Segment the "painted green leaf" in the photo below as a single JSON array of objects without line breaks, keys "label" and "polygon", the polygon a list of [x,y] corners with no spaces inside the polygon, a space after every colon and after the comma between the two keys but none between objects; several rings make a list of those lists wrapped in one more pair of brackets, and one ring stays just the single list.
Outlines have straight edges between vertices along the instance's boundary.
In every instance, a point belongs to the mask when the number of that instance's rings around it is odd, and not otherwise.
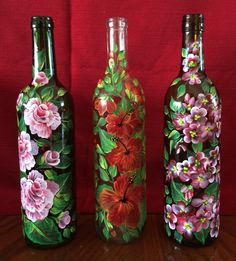
[{"label": "painted green leaf", "polygon": [[130,102],[126,97],[122,97],[121,101],[120,105],[121,103],[121,109],[119,110],[126,110],[127,111],[131,109],[132,107],[131,103]]},{"label": "painted green leaf", "polygon": [[102,117],[100,117],[96,126],[97,127],[101,127],[105,125],[106,123],[106,119]]},{"label": "painted green leaf", "polygon": [[147,218],[147,207],[146,202],[147,201],[143,200],[140,205],[140,219],[137,227],[139,227],[137,228],[141,231],[143,228]]},{"label": "painted green leaf", "polygon": [[114,164],[113,166],[110,166],[108,170],[109,170],[109,173],[113,178],[117,176],[118,170],[117,172],[117,168]]},{"label": "painted green leaf", "polygon": [[201,142],[200,142],[196,144],[192,143],[192,147],[194,152],[197,153],[198,152],[202,152],[203,147],[203,143]]},{"label": "painted green leaf", "polygon": [[213,147],[213,148],[217,146],[219,144],[219,140],[215,138],[210,141],[211,147]]},{"label": "painted green leaf", "polygon": [[71,234],[71,232],[69,228],[65,228],[63,231],[63,237],[68,238],[70,238]]},{"label": "painted green leaf", "polygon": [[106,82],[104,83],[111,84],[111,78],[108,76],[106,76],[104,80]]},{"label": "painted green leaf", "polygon": [[179,111],[182,106],[181,102],[175,101],[172,96],[170,102],[170,107],[172,111],[177,112]]},{"label": "painted green leaf", "polygon": [[107,172],[107,171],[100,167],[99,170],[101,179],[106,182],[110,180],[109,176]]},{"label": "painted green leaf", "polygon": [[67,91],[63,88],[59,88],[58,92],[58,96],[63,96]]},{"label": "painted green leaf", "polygon": [[120,61],[124,59],[125,58],[125,54],[124,51],[120,51],[118,55],[118,60]]},{"label": "painted green leaf", "polygon": [[179,78],[176,78],[171,84],[171,86],[175,85],[181,81],[181,80],[180,76]]},{"label": "painted green leaf", "polygon": [[44,87],[41,92],[41,96],[43,101],[50,101],[54,96],[54,87],[52,86],[47,86],[49,87]]},{"label": "painted green leaf", "polygon": [[169,195],[170,192],[168,186],[166,184],[164,187],[165,195]]},{"label": "painted green leaf", "polygon": [[99,144],[96,144],[96,152],[99,154],[105,155],[105,154],[101,148]]},{"label": "painted green leaf", "polygon": [[113,136],[107,133],[105,130],[99,129],[99,135],[101,143],[101,147],[102,149],[105,153],[109,153],[110,151],[116,147],[116,143],[112,140]]},{"label": "painted green leaf", "polygon": [[219,189],[219,183],[215,182],[211,184],[206,188],[204,192],[211,196],[214,196],[216,198],[218,197]]},{"label": "painted green leaf", "polygon": [[55,176],[57,176],[57,173],[53,170],[45,170],[44,173],[46,177],[50,180],[54,179]]},{"label": "painted green leaf", "polygon": [[205,242],[208,236],[210,229],[210,228],[206,229],[201,229],[199,232],[193,233],[197,240],[203,244],[201,245],[205,245]]},{"label": "painted green leaf", "polygon": [[71,158],[66,155],[62,154],[60,156],[60,163],[56,166],[54,167],[60,169],[64,169],[68,168],[71,164]]},{"label": "painted green leaf", "polygon": [[124,67],[124,69],[127,65],[127,60],[125,59],[121,61],[120,60],[120,65]]},{"label": "painted green leaf", "polygon": [[171,191],[172,197],[175,203],[177,203],[179,201],[183,201],[184,203],[188,203],[188,201],[184,198],[184,194],[181,192],[181,188],[185,185],[184,184],[172,181],[170,184]]},{"label": "painted green leaf", "polygon": [[170,153],[170,155],[172,151],[175,147],[176,143],[174,140],[170,140],[169,147]]},{"label": "painted green leaf", "polygon": [[71,153],[73,148],[73,146],[71,145],[68,145],[64,146],[64,147],[62,151],[62,153],[67,155]]},{"label": "painted green leaf", "polygon": [[54,181],[59,185],[59,189],[58,193],[62,194],[65,193],[71,193],[72,179],[72,173],[70,172],[66,172],[68,173],[65,173],[54,176],[53,181]]},{"label": "painted green leaf", "polygon": [[57,212],[56,214],[58,214],[64,211],[67,206],[68,206],[68,202],[63,199],[56,197],[54,197],[53,204],[53,206],[52,213],[55,214],[55,211],[53,212],[53,209],[55,209],[58,211]]},{"label": "painted green leaf", "polygon": [[186,48],[182,48],[182,57],[185,58],[187,57],[188,52]]},{"label": "painted green leaf", "polygon": [[166,137],[169,136],[170,130],[167,128],[164,129],[164,134]]},{"label": "painted green leaf", "polygon": [[210,88],[210,92],[214,97],[217,93],[216,88],[213,86]]},{"label": "painted green leaf", "polygon": [[165,224],[165,227],[166,233],[168,236],[169,238],[171,235],[171,231],[168,224]]},{"label": "painted green leaf", "polygon": [[114,48],[114,52],[117,52],[118,50],[118,46],[115,42],[113,48]]},{"label": "painted green leaf", "polygon": [[22,133],[22,131],[26,131],[27,129],[24,121],[24,117],[21,117],[20,121],[19,122],[19,129]]},{"label": "painted green leaf", "polygon": [[166,147],[164,147],[164,159],[167,161],[169,161],[169,154]]},{"label": "painted green leaf", "polygon": [[115,66],[115,63],[113,58],[110,58],[109,61],[109,66],[111,70],[112,72]]},{"label": "painted green leaf", "polygon": [[123,86],[122,81],[121,81],[117,83],[116,86],[116,90],[117,92],[121,92],[123,88]]},{"label": "painted green leaf", "polygon": [[173,122],[167,121],[167,126],[169,130],[173,130],[174,129],[174,125],[171,123]]},{"label": "painted green leaf", "polygon": [[106,160],[104,156],[103,155],[99,155],[99,163],[100,165],[103,169],[107,169],[108,167],[107,161]]},{"label": "painted green leaf", "polygon": [[43,165],[45,162],[44,156],[42,155],[38,155],[36,159],[36,163],[39,165]]},{"label": "painted green leaf", "polygon": [[31,241],[34,243],[42,245],[52,245],[60,243],[64,242],[61,234],[58,228],[58,226],[53,220],[49,218],[45,218],[44,220],[40,221],[32,222],[25,217],[24,220],[24,232],[27,237]]},{"label": "painted green leaf", "polygon": [[183,236],[176,230],[175,229],[174,236],[174,237],[178,243],[181,243],[183,239]]},{"label": "painted green leaf", "polygon": [[112,75],[112,81],[113,83],[117,83],[119,76],[118,71],[116,72]]},{"label": "painted green leaf", "polygon": [[165,104],[164,109],[164,114],[167,115],[169,114],[169,110],[167,106]]},{"label": "painted green leaf", "polygon": [[136,88],[139,84],[139,83],[138,79],[134,79],[133,82],[135,87],[136,85]]},{"label": "painted green leaf", "polygon": [[183,96],[185,94],[186,90],[186,85],[184,84],[182,84],[178,87],[177,92],[177,98],[179,98]]},{"label": "painted green leaf", "polygon": [[20,171],[20,178],[24,178],[23,177],[27,178],[27,173],[22,171]]},{"label": "painted green leaf", "polygon": [[205,93],[207,93],[205,94],[209,93],[210,88],[209,84],[206,80],[204,81],[203,81],[201,85],[202,89],[204,92]]},{"label": "painted green leaf", "polygon": [[181,135],[180,134],[177,130],[172,130],[168,137],[169,139],[178,140],[179,139]]},{"label": "painted green leaf", "polygon": [[110,234],[108,229],[105,227],[103,229],[103,233],[104,237],[108,240],[110,238]]},{"label": "painted green leaf", "polygon": [[50,143],[50,141],[46,139],[40,138],[36,140],[35,138],[35,140],[37,144],[39,147],[43,147],[45,145],[49,145]]},{"label": "painted green leaf", "polygon": [[173,202],[172,198],[169,196],[167,196],[166,199],[166,203],[168,204],[172,204]]},{"label": "painted green leaf", "polygon": [[109,93],[113,93],[115,91],[114,86],[113,86],[109,84],[110,85],[104,85],[104,87],[105,91]]}]

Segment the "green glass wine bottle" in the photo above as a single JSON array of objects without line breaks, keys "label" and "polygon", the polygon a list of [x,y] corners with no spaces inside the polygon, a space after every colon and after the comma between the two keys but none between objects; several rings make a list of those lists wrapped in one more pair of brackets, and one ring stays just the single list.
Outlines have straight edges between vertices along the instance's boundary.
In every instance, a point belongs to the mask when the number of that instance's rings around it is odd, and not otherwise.
[{"label": "green glass wine bottle", "polygon": [[96,225],[98,233],[106,240],[122,243],[127,243],[140,236],[146,217],[146,194],[145,189],[146,185],[145,152],[144,117],[145,113],[143,92],[138,80],[130,75],[128,70],[127,53],[127,40],[126,36],[127,26],[127,21],[123,18],[111,18],[107,20],[107,45],[108,55],[107,64],[104,79],[99,81],[95,90],[93,102],[94,106],[94,124],[95,156],[94,160],[96,195]]},{"label": "green glass wine bottle", "polygon": [[165,166],[165,214],[164,214],[166,233],[180,243],[194,245],[204,245],[209,243],[218,237],[219,229],[219,206],[220,162],[220,149],[221,113],[221,100],[218,91],[212,82],[207,76],[204,69],[203,48],[202,36],[203,34],[203,14],[190,14],[183,17],[183,39],[181,69],[177,78],[173,81],[166,94],[165,99],[165,127],[164,131],[165,137],[165,146],[164,150]]},{"label": "green glass wine bottle", "polygon": [[23,233],[27,242],[32,245],[40,247],[51,247],[61,245],[70,239],[75,232],[75,211],[73,189],[73,131],[72,108],[72,100],[70,95],[66,89],[58,82],[55,71],[53,43],[52,35],[53,23],[51,17],[42,17],[32,17],[33,57],[33,79],[31,83],[21,91],[18,97],[16,108],[17,112],[18,134],[18,146],[20,174],[22,217]]}]

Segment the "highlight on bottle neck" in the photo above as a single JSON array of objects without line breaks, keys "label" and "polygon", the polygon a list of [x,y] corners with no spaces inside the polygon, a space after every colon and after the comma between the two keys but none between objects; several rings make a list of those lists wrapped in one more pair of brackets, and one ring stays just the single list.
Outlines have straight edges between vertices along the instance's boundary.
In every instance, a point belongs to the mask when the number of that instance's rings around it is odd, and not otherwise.
[{"label": "highlight on bottle neck", "polygon": [[112,18],[108,18],[107,21],[107,46],[108,58],[116,56],[116,54],[122,52],[123,56],[127,56],[127,36],[126,38],[127,32],[127,21],[125,18],[121,17],[116,17]]},{"label": "highlight on bottle neck", "polygon": [[53,21],[51,17],[43,16],[35,16],[31,18],[32,33],[33,41],[33,68],[32,72],[33,74],[33,78],[37,77],[38,74],[43,75],[49,80],[54,79],[55,69],[54,63],[53,42],[53,37],[52,33],[53,25]]},{"label": "highlight on bottle neck", "polygon": [[204,72],[204,63],[202,37],[203,39],[204,22],[204,18],[202,14],[188,14],[183,16],[182,28],[183,32],[182,56],[182,71],[185,73],[190,73],[194,75],[198,72]]}]

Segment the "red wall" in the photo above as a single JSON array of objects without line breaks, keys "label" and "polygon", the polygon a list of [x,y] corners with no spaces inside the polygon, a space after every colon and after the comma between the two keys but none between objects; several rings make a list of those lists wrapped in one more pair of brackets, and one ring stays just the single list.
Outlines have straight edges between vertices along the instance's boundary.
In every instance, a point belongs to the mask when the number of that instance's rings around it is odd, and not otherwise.
[{"label": "red wall", "polygon": [[19,1],[9,0],[0,2],[0,101],[2,120],[0,131],[0,167],[1,171],[0,194],[0,214],[15,214],[20,212],[20,193],[17,151],[17,136],[15,112],[15,101],[19,90],[31,80],[31,40],[30,17],[34,15],[49,15],[53,17],[55,24],[54,34],[58,75],[61,82],[70,89],[74,98],[76,118],[76,149],[77,203],[79,212],[93,212],[93,170],[92,133],[91,117],[92,113],[91,98],[98,79],[103,76],[106,64],[106,35],[105,18],[113,16],[125,16],[128,20],[129,63],[131,71],[141,82],[145,90],[147,115],[146,120],[147,151],[148,197],[148,212],[162,212],[162,183],[163,179],[162,164],[162,115],[164,94],[170,82],[178,73],[180,62],[181,36],[181,25],[182,15],[188,13],[198,13],[202,12],[205,16],[205,27],[204,40],[205,62],[207,72],[220,91],[223,101],[222,165],[222,173],[221,214],[236,214],[236,205],[235,201],[236,193],[236,176],[234,165],[234,156],[236,123],[235,119],[236,111],[234,104],[236,97],[234,90],[236,78],[236,25],[235,21],[236,13],[236,5],[234,0],[229,0],[224,2],[217,0],[174,0],[170,1],[160,0],[99,1],[85,0],[81,1],[47,0],[36,1],[24,0]]}]

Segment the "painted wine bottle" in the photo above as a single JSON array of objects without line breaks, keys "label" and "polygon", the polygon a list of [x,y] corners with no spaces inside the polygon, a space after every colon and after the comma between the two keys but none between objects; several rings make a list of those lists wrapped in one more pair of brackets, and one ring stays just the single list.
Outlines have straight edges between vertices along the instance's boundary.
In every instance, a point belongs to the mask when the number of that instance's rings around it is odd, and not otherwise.
[{"label": "painted wine bottle", "polygon": [[220,160],[220,142],[219,142],[221,127],[221,102],[218,91],[212,82],[207,76],[204,69],[203,48],[202,39],[204,22],[202,14],[191,14],[183,16],[183,39],[181,69],[177,78],[173,81],[166,94],[164,111],[165,117],[165,127],[164,131],[165,141],[164,154],[165,180],[165,201],[164,216],[166,233],[180,243],[205,245],[218,237],[219,229],[219,208]]},{"label": "painted wine bottle", "polygon": [[94,124],[95,155],[94,160],[95,181],[96,193],[96,228],[101,237],[107,240],[122,243],[127,243],[140,236],[146,217],[146,194],[145,145],[144,122],[145,112],[143,91],[137,78],[132,77],[128,70],[127,53],[127,22],[125,18],[111,18],[107,20],[107,66],[103,80],[99,80],[93,97],[94,110],[93,114]]},{"label": "painted wine bottle", "polygon": [[60,84],[56,78],[52,33],[53,23],[51,17],[32,17],[33,55],[33,81],[19,93],[17,102],[18,143],[20,174],[22,217],[23,233],[27,242],[33,245],[41,247],[50,247],[60,245],[69,240],[75,232],[75,213],[73,191],[72,187],[73,183],[73,135],[72,102],[71,97],[67,90]]}]

